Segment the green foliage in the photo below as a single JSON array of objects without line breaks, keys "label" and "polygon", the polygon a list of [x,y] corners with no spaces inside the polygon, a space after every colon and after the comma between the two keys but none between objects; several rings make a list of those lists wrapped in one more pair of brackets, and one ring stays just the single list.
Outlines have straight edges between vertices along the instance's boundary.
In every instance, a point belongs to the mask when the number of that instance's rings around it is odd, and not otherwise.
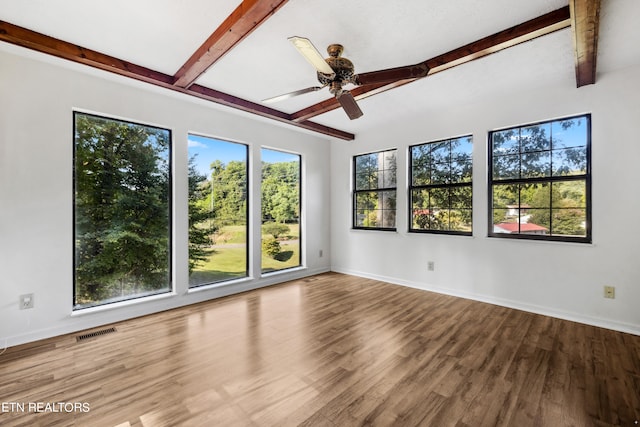
[{"label": "green foliage", "polygon": [[[493,167],[493,179],[498,181],[503,180],[511,180],[510,184],[497,184],[493,186],[493,223],[521,221],[539,225],[547,228],[550,234],[559,235],[584,235],[586,218],[586,180],[558,180],[562,177],[574,177],[586,173],[586,163],[587,125],[581,118],[549,122],[492,133]],[[508,216],[508,205],[520,209]],[[526,181],[536,177],[537,182]]]},{"label": "green foliage", "polygon": [[224,165],[219,159],[211,164],[211,180],[209,183],[212,189],[213,205],[213,215],[219,225],[225,225],[246,223],[247,211],[247,166],[245,161],[234,160]]},{"label": "green foliage", "polygon": [[169,285],[169,240],[170,234],[169,211],[169,156],[170,134],[165,130],[77,113],[75,117],[75,207],[76,229],[76,304],[94,303],[103,299],[120,298],[128,295],[167,289]]},{"label": "green foliage", "polygon": [[262,163],[261,204],[263,222],[294,223],[298,222],[300,213],[299,211],[300,205],[299,193],[300,179],[300,164],[296,161],[290,161],[292,162]]},{"label": "green foliage", "polygon": [[262,225],[262,230],[263,234],[271,234],[276,240],[282,235],[284,235],[290,231],[289,227],[287,225],[273,222],[269,222]]},{"label": "green foliage", "polygon": [[262,252],[272,258],[276,258],[277,255],[280,254],[281,250],[280,242],[275,239],[269,238],[262,240]]},{"label": "green foliage", "polygon": [[196,266],[200,263],[205,262],[210,256],[208,248],[212,245],[211,236],[217,230],[217,226],[213,222],[211,216],[211,212],[202,201],[208,196],[210,196],[210,188],[205,175],[199,174],[195,166],[195,156],[189,159],[188,180],[189,200],[189,273],[191,274]]},{"label": "green foliage", "polygon": [[411,147],[412,185],[415,189],[411,192],[413,215],[413,226],[418,229],[452,231],[471,231],[472,217],[472,193],[470,184],[462,186],[457,184],[470,183],[472,174],[472,137],[461,137],[453,139],[434,142]]}]

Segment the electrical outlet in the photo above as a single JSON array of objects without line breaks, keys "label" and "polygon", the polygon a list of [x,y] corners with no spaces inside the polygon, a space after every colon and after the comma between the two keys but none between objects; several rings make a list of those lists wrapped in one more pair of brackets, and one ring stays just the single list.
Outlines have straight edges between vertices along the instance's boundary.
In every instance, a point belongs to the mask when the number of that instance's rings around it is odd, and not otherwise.
[{"label": "electrical outlet", "polygon": [[20,300],[19,307],[21,310],[24,309],[29,309],[34,308],[34,295],[32,294],[25,294],[20,296]]},{"label": "electrical outlet", "polygon": [[613,286],[604,286],[604,296],[605,298],[614,299],[615,297],[615,287]]},{"label": "electrical outlet", "polygon": [[434,261],[428,261],[427,266],[427,270],[430,271],[434,271],[435,269],[435,265]]}]

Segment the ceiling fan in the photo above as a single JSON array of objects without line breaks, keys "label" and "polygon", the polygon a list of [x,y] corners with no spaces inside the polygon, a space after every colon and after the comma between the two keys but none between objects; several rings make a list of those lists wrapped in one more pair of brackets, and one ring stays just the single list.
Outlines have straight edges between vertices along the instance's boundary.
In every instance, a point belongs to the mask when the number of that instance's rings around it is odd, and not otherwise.
[{"label": "ceiling fan", "polygon": [[363,113],[352,94],[342,87],[347,84],[362,85],[390,83],[401,80],[422,78],[428,74],[429,68],[425,63],[370,72],[355,75],[353,63],[348,59],[341,56],[344,49],[341,44],[330,44],[327,49],[329,56],[325,60],[309,39],[302,37],[292,37],[287,38],[317,71],[317,79],[322,86],[315,86],[291,92],[263,100],[264,103],[271,103],[307,93],[317,91],[329,86],[329,92],[334,95],[348,116],[352,120],[362,117]]}]

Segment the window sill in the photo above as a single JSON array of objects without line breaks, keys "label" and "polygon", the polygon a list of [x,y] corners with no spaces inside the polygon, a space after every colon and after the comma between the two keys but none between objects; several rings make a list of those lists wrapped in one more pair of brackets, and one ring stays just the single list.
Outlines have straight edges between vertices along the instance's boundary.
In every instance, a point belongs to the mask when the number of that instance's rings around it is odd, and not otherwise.
[{"label": "window sill", "polygon": [[134,298],[128,300],[116,302],[90,307],[78,309],[72,309],[70,316],[73,317],[113,310],[120,308],[138,305],[147,302],[161,300],[175,297],[177,294],[173,291],[165,293]]},{"label": "window sill", "polygon": [[269,272],[263,273],[262,272],[261,277],[267,278],[292,272],[295,272],[307,270],[307,266],[297,266],[299,267],[294,267],[286,269]]},{"label": "window sill", "polygon": [[216,289],[232,285],[245,283],[254,280],[253,277],[245,277],[241,278],[224,281],[208,284],[190,288],[187,290],[186,294],[191,294],[209,290]]}]

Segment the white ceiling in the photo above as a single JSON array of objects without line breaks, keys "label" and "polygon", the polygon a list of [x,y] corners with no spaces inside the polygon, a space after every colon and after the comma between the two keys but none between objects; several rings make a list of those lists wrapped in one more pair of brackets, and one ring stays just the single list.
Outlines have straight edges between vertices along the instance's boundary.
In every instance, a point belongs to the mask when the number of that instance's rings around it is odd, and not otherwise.
[{"label": "white ceiling", "polygon": [[[284,6],[197,80],[198,84],[258,103],[265,98],[316,85],[315,71],[286,39],[293,35],[309,37],[323,54],[329,43],[342,43],[345,47],[344,56],[354,61],[357,73],[417,63],[567,5],[567,0],[406,0],[398,3],[385,0],[289,0]],[[73,0],[0,0],[0,20],[17,25],[170,75],[174,75],[193,53],[239,4],[240,0],[121,0],[99,1]],[[365,115],[351,122],[340,108],[316,117],[312,121],[355,134],[370,127],[392,122],[400,116],[415,116],[488,96],[504,96],[518,88],[528,88],[557,83],[575,86],[575,66],[571,29],[565,29],[358,102]],[[598,75],[640,63],[640,0],[602,0],[598,49]],[[280,102],[270,106],[290,114],[330,97],[326,89]]]}]

